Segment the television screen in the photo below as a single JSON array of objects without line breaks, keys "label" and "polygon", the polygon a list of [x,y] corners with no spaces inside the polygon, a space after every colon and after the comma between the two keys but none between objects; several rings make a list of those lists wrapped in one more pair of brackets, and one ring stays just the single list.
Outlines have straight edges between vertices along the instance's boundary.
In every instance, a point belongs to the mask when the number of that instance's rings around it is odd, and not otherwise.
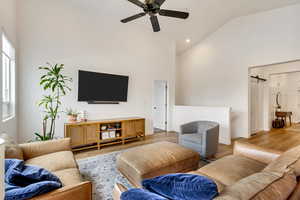
[{"label": "television screen", "polygon": [[79,76],[78,97],[78,101],[99,102],[127,102],[128,85],[129,77],[127,76],[114,75],[110,74],[99,73],[84,71],[79,70]]}]

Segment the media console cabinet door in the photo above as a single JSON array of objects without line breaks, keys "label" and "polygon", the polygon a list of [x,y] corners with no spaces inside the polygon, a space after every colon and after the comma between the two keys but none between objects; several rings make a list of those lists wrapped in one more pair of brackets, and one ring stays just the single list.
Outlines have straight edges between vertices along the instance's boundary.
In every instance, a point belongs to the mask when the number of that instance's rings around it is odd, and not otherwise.
[{"label": "media console cabinet door", "polygon": [[86,143],[85,130],[83,126],[70,126],[68,127],[67,128],[67,136],[71,138],[71,144],[72,148],[73,148],[85,145]]},{"label": "media console cabinet door", "polygon": [[131,137],[135,137],[136,136],[135,129],[135,122],[133,121],[126,121],[122,123],[122,129],[123,137],[127,138]]},{"label": "media console cabinet door", "polygon": [[94,125],[87,125],[85,126],[86,132],[86,144],[91,144],[96,143],[98,142],[100,138],[100,134],[98,133],[100,129],[100,125],[98,124]]},{"label": "media console cabinet door", "polygon": [[136,131],[138,135],[146,136],[145,135],[145,120],[144,119],[142,120],[137,120],[136,123]]},{"label": "media console cabinet door", "polygon": [[137,135],[144,135],[145,129],[145,120],[133,120],[131,121],[127,121],[123,122],[122,127],[123,133],[123,137],[127,138],[139,136]]}]

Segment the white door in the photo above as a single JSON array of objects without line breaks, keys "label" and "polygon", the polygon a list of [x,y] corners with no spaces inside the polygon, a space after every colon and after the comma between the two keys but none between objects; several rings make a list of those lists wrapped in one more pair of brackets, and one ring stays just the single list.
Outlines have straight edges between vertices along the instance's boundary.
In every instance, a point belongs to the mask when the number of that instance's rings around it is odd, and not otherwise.
[{"label": "white door", "polygon": [[251,79],[251,94],[250,92],[251,98],[251,133],[253,134],[263,130],[263,87],[263,82],[259,82],[255,79]]},{"label": "white door", "polygon": [[158,81],[154,81],[154,87],[153,106],[153,124],[154,128],[159,129],[166,131],[167,123],[167,81],[163,81],[157,80]]}]

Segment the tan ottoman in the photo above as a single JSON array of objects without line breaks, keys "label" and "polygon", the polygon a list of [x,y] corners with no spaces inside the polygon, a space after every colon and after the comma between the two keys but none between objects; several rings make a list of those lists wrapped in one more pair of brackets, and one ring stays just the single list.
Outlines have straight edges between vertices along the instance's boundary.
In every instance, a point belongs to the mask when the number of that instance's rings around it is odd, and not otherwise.
[{"label": "tan ottoman", "polygon": [[198,153],[192,150],[186,148],[174,143],[166,142],[161,142],[134,148],[125,152],[124,152],[117,157],[117,167],[120,172],[136,187],[141,187],[141,181],[148,178],[152,178],[158,176],[171,173],[180,173],[192,171],[198,169],[199,165],[200,157]]}]

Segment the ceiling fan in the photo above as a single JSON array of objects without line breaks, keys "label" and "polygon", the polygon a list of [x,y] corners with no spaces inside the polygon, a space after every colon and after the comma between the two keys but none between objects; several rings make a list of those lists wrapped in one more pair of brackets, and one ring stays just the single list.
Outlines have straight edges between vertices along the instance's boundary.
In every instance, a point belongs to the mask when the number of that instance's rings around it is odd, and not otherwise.
[{"label": "ceiling fan", "polygon": [[137,19],[145,16],[148,14],[150,17],[150,19],[153,29],[154,32],[159,32],[160,30],[160,26],[157,15],[161,15],[162,16],[178,18],[182,19],[186,19],[189,17],[189,13],[177,11],[161,9],[162,4],[167,0],[145,0],[145,3],[140,2],[142,1],[136,0],[127,0],[130,2],[134,4],[143,9],[143,11],[145,11],[122,20],[121,21],[122,23],[126,23]]}]

